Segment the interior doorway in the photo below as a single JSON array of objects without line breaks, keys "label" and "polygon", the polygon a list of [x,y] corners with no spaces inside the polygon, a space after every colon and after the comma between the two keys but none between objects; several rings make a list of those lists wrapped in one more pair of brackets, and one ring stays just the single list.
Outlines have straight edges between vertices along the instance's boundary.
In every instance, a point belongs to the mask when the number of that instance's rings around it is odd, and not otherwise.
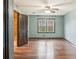
[{"label": "interior doorway", "polygon": [[19,47],[25,44],[28,44],[28,16],[26,15],[20,14],[19,12],[15,11],[14,12],[14,47]]}]

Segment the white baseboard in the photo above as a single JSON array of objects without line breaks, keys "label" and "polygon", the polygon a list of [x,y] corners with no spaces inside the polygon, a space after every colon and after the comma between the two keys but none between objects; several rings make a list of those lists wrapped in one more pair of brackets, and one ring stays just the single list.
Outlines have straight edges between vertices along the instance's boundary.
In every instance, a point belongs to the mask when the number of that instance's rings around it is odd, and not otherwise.
[{"label": "white baseboard", "polygon": [[75,45],[74,43],[70,41],[65,38],[65,40],[71,44],[72,44],[72,46],[76,47],[76,43]]}]

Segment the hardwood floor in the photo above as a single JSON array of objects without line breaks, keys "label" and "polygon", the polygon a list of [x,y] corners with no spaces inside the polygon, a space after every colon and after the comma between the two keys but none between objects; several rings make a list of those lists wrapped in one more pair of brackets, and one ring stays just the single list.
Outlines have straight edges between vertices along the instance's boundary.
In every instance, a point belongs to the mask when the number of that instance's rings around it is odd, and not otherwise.
[{"label": "hardwood floor", "polygon": [[29,43],[29,47],[26,43],[24,46],[20,47],[15,47],[14,52],[14,59],[76,59],[76,55],[75,50],[76,50],[74,46],[68,42],[62,39],[51,39],[53,40],[50,39],[46,40],[48,39],[45,40],[39,39],[37,40],[31,40]]}]

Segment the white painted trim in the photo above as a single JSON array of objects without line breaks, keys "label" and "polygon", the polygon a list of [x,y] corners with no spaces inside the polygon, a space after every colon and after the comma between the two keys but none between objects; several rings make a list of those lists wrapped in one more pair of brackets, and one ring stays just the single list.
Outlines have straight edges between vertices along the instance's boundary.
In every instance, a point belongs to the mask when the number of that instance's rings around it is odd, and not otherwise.
[{"label": "white painted trim", "polygon": [[77,46],[70,41],[65,38],[66,41],[70,43],[73,47],[75,47]]},{"label": "white painted trim", "polygon": [[28,17],[28,47],[29,45],[29,15],[27,15]]}]

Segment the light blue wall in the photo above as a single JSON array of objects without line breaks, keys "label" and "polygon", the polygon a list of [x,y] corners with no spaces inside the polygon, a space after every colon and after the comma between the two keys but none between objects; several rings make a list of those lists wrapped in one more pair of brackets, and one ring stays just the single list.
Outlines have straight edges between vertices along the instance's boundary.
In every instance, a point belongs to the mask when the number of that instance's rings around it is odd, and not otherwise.
[{"label": "light blue wall", "polygon": [[64,18],[64,25],[65,23],[64,28],[64,32],[65,30],[64,34],[65,32],[65,38],[69,41],[75,45],[76,45],[76,16],[75,12],[76,14],[75,10],[72,10],[72,11],[65,15]]},{"label": "light blue wall", "polygon": [[[45,16],[40,15],[42,16],[35,15],[37,16],[33,15],[30,15],[29,18],[29,37],[64,37],[64,16],[46,16],[44,15]],[[51,17],[55,18],[55,33],[37,33],[37,21],[36,17]]]},{"label": "light blue wall", "polygon": [[13,0],[9,0],[8,4],[9,2],[9,59],[14,59],[14,55],[13,57],[14,53],[14,51],[13,47],[14,49],[13,44]]}]

